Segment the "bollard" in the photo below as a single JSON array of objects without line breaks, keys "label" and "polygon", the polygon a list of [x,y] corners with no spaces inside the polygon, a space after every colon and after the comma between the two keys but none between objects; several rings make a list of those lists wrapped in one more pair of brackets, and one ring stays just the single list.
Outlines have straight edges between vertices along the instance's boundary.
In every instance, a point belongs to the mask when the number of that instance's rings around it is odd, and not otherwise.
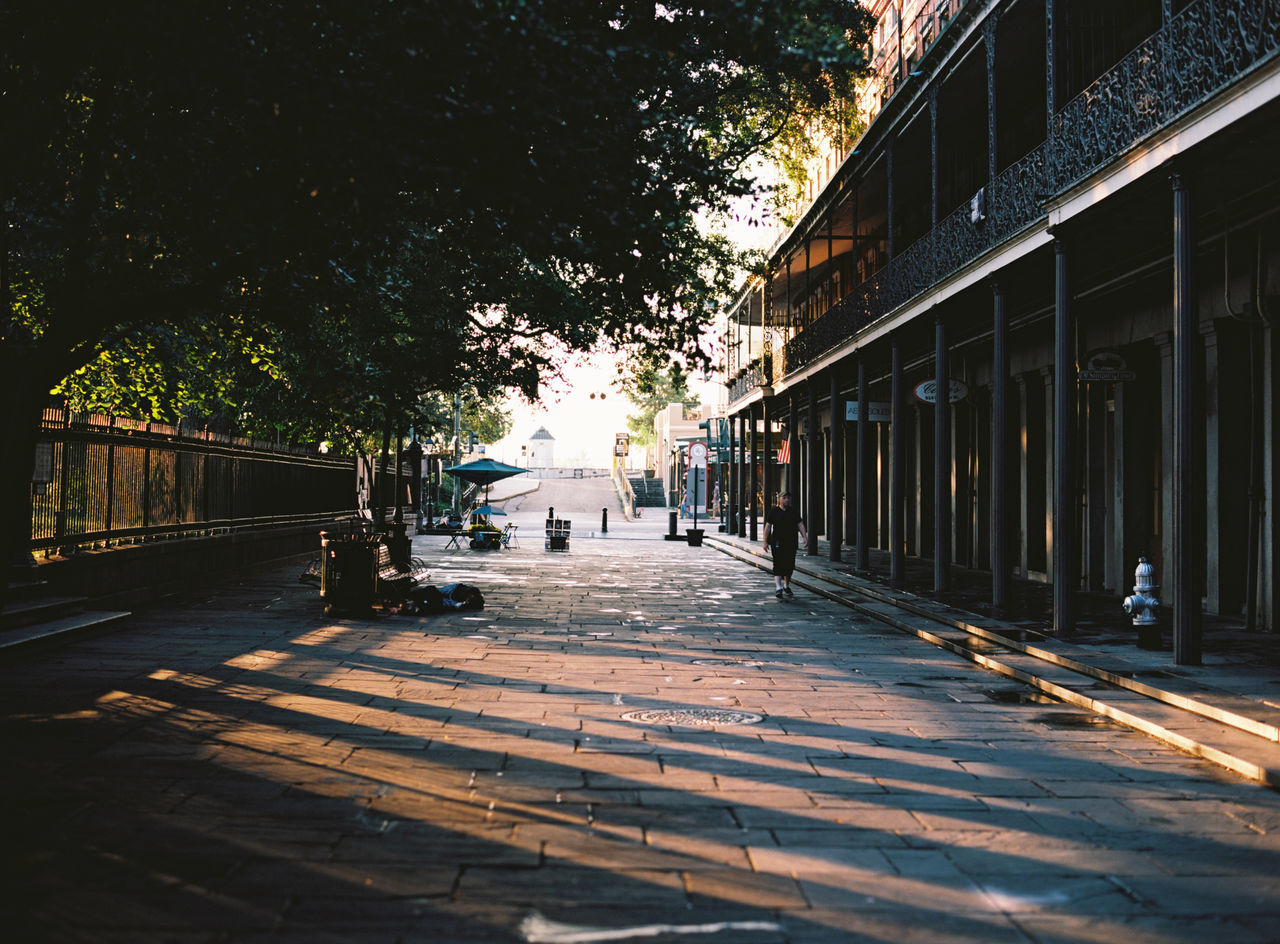
[{"label": "bollard", "polygon": [[1135,584],[1133,588],[1133,594],[1125,598],[1122,605],[1126,613],[1131,616],[1133,625],[1138,628],[1138,647],[1145,649],[1161,649],[1162,643],[1157,612],[1160,602],[1153,592],[1159,587],[1154,578],[1154,568],[1143,555],[1135,571]]},{"label": "bollard", "polygon": [[608,510],[606,506],[605,508],[602,508],[602,516],[601,533],[608,533]]},{"label": "bollard", "polygon": [[670,511],[668,516],[669,520],[668,529],[668,533],[663,536],[663,539],[667,541],[686,541],[685,537],[677,533],[678,526],[677,515],[677,511]]}]

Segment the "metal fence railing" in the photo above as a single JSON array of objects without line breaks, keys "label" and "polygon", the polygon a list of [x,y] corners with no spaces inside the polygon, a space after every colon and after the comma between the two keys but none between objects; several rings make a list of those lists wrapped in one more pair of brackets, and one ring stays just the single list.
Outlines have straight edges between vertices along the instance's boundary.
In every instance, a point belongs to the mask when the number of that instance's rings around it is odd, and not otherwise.
[{"label": "metal fence railing", "polygon": [[207,534],[258,526],[320,522],[357,511],[355,462],[352,458],[321,455],[317,451],[241,439],[200,429],[139,422],[54,408],[45,410],[32,489],[32,549],[49,551],[71,546],[107,544],[133,539]]}]

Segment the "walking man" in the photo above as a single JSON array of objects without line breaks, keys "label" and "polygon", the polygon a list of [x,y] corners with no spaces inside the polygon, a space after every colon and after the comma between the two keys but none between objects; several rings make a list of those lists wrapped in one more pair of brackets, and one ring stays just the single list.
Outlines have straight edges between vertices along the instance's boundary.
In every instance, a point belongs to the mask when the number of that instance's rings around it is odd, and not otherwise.
[{"label": "walking man", "polygon": [[790,585],[800,538],[807,540],[807,532],[798,510],[792,509],[792,495],[784,491],[779,497],[779,505],[769,510],[765,520],[764,537],[765,550],[772,554],[776,589],[775,596],[780,599],[794,597],[793,592]]}]

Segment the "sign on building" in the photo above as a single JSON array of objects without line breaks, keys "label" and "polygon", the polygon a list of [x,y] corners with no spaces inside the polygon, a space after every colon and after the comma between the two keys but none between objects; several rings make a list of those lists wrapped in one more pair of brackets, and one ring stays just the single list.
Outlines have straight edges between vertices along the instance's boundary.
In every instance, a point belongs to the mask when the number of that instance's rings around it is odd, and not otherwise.
[{"label": "sign on building", "polygon": [[[916,399],[928,403],[936,403],[938,398],[937,393],[937,379],[930,379],[922,382],[915,387],[913,392]],[[954,403],[965,399],[968,395],[968,386],[962,381],[952,377],[948,382],[948,402]]]},{"label": "sign on building", "polygon": [[[868,422],[890,422],[892,410],[889,402],[868,401]],[[859,401],[851,400],[846,402],[846,421],[858,421],[860,417]]]}]

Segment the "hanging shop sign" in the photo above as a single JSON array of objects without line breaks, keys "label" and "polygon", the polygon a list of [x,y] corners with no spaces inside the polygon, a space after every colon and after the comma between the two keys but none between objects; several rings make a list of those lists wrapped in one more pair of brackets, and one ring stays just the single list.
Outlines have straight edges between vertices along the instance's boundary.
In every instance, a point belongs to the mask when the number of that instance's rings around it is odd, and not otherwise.
[{"label": "hanging shop sign", "polygon": [[[891,403],[887,402],[868,401],[868,422],[891,422],[891,414],[892,410]],[[858,421],[860,417],[859,401],[851,400],[846,402],[846,421]]]},{"label": "hanging shop sign", "polygon": [[1115,351],[1103,350],[1091,354],[1085,367],[1078,371],[1079,379],[1084,382],[1110,382],[1114,383],[1132,381],[1136,379],[1136,373],[1128,367],[1122,355]]},{"label": "hanging shop sign", "polygon": [[706,469],[708,464],[708,457],[709,451],[705,442],[700,441],[696,441],[689,444],[688,451],[689,467],[695,469]]},{"label": "hanging shop sign", "polygon": [[[922,382],[915,387],[913,392],[916,399],[928,403],[937,403],[937,383],[935,379],[930,379]],[[948,381],[948,402],[954,403],[963,400],[968,396],[969,390],[966,384],[960,380],[953,378]]]}]

